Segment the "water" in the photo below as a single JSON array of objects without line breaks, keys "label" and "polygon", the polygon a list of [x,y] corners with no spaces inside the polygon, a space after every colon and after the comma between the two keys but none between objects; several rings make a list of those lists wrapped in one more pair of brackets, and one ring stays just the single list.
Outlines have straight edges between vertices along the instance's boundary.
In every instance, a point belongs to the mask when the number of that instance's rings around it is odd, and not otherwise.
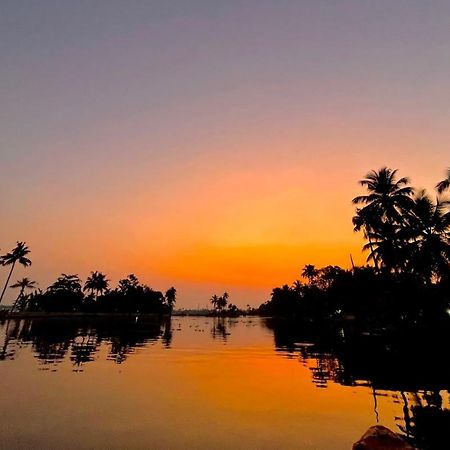
[{"label": "water", "polygon": [[430,411],[433,417],[432,423],[441,430],[449,420],[448,370],[436,365],[435,355],[413,346],[403,359],[393,344],[364,342],[363,338],[351,343],[342,330],[336,334],[322,331],[292,330],[284,324],[259,318],[218,319],[200,317],[174,317],[170,320],[101,320],[86,322],[63,319],[11,321],[0,324],[1,434],[1,447],[11,449],[267,449],[348,449],[372,425],[380,423],[398,432],[418,436],[428,432]]}]

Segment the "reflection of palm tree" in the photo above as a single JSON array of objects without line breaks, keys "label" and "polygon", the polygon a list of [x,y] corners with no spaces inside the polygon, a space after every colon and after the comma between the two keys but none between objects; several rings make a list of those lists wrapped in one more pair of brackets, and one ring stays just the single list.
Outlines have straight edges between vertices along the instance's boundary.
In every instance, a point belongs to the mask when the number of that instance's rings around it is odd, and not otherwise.
[{"label": "reflection of palm tree", "polygon": [[91,292],[93,296],[95,291],[96,297],[104,292],[108,290],[108,284],[109,280],[106,279],[106,275],[100,272],[96,271],[91,273],[91,275],[87,279],[83,289],[84,291],[88,290],[92,291]]},{"label": "reflection of palm tree", "polygon": [[13,272],[15,266],[17,262],[25,267],[30,266],[32,262],[25,256],[31,252],[24,242],[17,242],[16,247],[10,252],[2,256],[0,260],[2,265],[5,266],[10,265],[11,267],[10,271],[8,276],[0,298],[0,304],[5,292],[8,285]]},{"label": "reflection of palm tree", "polygon": [[439,182],[436,186],[438,193],[442,193],[446,190],[450,188],[450,168],[448,168],[447,171],[447,177],[443,180]]},{"label": "reflection of palm tree", "polygon": [[14,284],[9,287],[13,289],[19,289],[20,287],[20,291],[14,303],[11,311],[14,311],[20,299],[22,299],[24,295],[25,290],[28,289],[32,289],[36,287],[36,282],[32,281],[25,277],[20,280],[19,280]]}]

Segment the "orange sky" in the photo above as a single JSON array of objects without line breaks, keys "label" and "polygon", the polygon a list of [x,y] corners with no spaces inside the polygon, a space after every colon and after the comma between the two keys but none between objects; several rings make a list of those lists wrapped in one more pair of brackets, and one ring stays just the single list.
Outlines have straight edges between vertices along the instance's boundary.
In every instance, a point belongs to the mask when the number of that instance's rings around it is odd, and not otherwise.
[{"label": "orange sky", "polygon": [[352,233],[352,198],[362,192],[356,182],[370,170],[386,165],[412,177],[414,186],[432,188],[444,175],[449,153],[449,6],[433,7],[422,2],[349,2],[323,5],[319,2],[226,2],[196,2],[150,2],[130,7],[120,3],[72,4],[56,9],[47,1],[24,8],[11,3],[0,17],[0,56],[3,82],[0,86],[0,181],[2,188],[1,252],[9,250],[17,240],[25,240],[32,250],[33,267],[17,271],[13,278],[28,275],[45,288],[60,272],[77,273],[84,279],[92,269],[105,271],[114,282],[132,272],[156,289],[179,288],[179,307],[204,305],[213,293],[230,292],[232,301],[241,306],[266,300],[272,287],[297,279],[304,263],[349,265],[351,252],[356,263],[363,263],[362,237]]}]

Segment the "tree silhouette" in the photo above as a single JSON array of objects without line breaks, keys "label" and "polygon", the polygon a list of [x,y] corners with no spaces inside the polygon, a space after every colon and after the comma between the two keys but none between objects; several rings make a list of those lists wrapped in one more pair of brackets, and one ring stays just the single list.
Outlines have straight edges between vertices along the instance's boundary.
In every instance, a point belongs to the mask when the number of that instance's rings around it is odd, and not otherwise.
[{"label": "tree silhouette", "polygon": [[96,297],[107,291],[108,287],[109,280],[106,279],[106,275],[97,271],[93,271],[87,279],[84,285],[83,291],[90,290],[92,295],[94,295],[94,291]]},{"label": "tree silhouette", "polygon": [[447,171],[447,177],[443,180],[439,182],[436,186],[436,188],[439,194],[443,193],[446,190],[450,188],[450,168],[448,168]]},{"label": "tree silhouette", "polygon": [[409,247],[411,271],[424,278],[427,283],[431,283],[433,277],[437,277],[449,274],[450,252],[450,242],[448,238],[450,230],[450,213],[447,209],[446,204],[437,198],[435,203],[423,189],[415,196],[413,206],[408,215],[408,220],[407,237],[410,241]]},{"label": "tree silhouette", "polygon": [[215,294],[211,297],[210,302],[215,310],[216,308],[217,310],[217,306],[219,301],[219,297]]},{"label": "tree silhouette", "polygon": [[31,266],[31,261],[26,257],[30,252],[29,248],[27,247],[25,242],[17,242],[16,247],[10,252],[0,257],[1,265],[6,266],[11,266],[11,268],[7,278],[2,292],[0,298],[0,304],[3,299],[6,290],[15,267],[16,263],[18,263],[25,267]]},{"label": "tree silhouette", "polygon": [[413,188],[409,186],[409,180],[406,176],[397,180],[397,171],[384,167],[377,171],[371,170],[359,183],[366,188],[369,194],[355,197],[351,202],[355,205],[366,205],[357,210],[357,215],[353,219],[353,223],[356,229],[364,228],[365,234],[369,239],[369,243],[365,248],[370,250],[369,258],[377,265],[379,259],[389,269],[399,270],[399,266],[401,247],[398,231],[400,226],[404,224],[404,213],[411,209],[413,202],[412,198]]},{"label": "tree silhouette", "polygon": [[215,294],[211,297],[210,302],[213,306],[217,313],[220,314],[224,311],[228,303],[229,295],[226,291],[222,296],[219,297]]},{"label": "tree silhouette", "polygon": [[173,309],[173,305],[175,304],[176,300],[176,293],[177,293],[176,289],[172,286],[171,288],[166,291],[165,295],[165,299],[168,306],[170,310],[170,313]]},{"label": "tree silhouette", "polygon": [[14,284],[10,286],[10,288],[15,289],[20,289],[18,296],[15,301],[11,310],[12,311],[14,311],[19,301],[24,297],[24,293],[26,289],[32,289],[36,287],[36,282],[32,281],[25,277],[20,280],[19,280]]},{"label": "tree silhouette", "polygon": [[314,284],[319,274],[319,272],[315,267],[314,265],[308,264],[304,266],[304,267],[301,275],[308,280],[309,284]]},{"label": "tree silhouette", "polygon": [[81,292],[81,281],[77,274],[68,274],[62,273],[53,284],[49,286],[48,291],[53,292],[63,291],[77,293]]}]

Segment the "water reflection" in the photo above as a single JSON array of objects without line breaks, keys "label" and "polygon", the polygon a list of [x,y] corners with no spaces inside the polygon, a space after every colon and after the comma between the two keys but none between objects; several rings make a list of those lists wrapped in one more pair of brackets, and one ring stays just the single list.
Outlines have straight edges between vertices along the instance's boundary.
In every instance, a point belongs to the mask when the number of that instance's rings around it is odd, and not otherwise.
[{"label": "water reflection", "polygon": [[[171,319],[105,319],[85,320],[61,319],[6,321],[0,324],[0,365],[14,362],[23,353],[32,353],[40,370],[55,371],[70,364],[72,372],[83,372],[87,366],[102,361],[106,364],[125,365],[130,356],[144,349],[146,358],[135,360],[136,364],[146,364],[152,355],[149,351],[153,348],[159,352],[171,349],[158,367],[164,377],[167,364],[183,360],[183,368],[195,371],[193,377],[214,381],[210,374],[201,376],[196,371],[211,366],[212,376],[226,377],[228,372],[215,367],[238,356],[239,360],[232,360],[243,373],[248,370],[259,389],[280,390],[278,378],[286,375],[267,372],[263,377],[260,371],[268,371],[276,365],[274,357],[288,362],[290,367],[284,366],[292,378],[292,365],[302,366],[303,370],[298,376],[308,372],[310,385],[330,396],[331,402],[335,395],[335,386],[347,389],[345,398],[350,399],[357,391],[371,396],[372,404],[370,414],[372,423],[390,421],[396,424],[398,430],[425,449],[439,448],[450,428],[450,369],[445,335],[437,331],[396,336],[385,334],[366,335],[349,330],[337,330],[325,327],[300,326],[270,319],[250,318],[204,318],[175,317]],[[384,401],[397,406],[392,416],[387,418],[385,410],[381,411],[380,406]],[[232,375],[230,371],[229,395],[234,395]],[[331,404],[338,414],[341,406]],[[244,395],[254,395],[251,391],[244,391]],[[310,401],[314,402],[314,394],[310,392]],[[300,389],[291,396],[301,395]],[[259,396],[256,388],[253,400]],[[276,381],[270,385],[271,375]]]},{"label": "water reflection", "polygon": [[391,397],[393,401],[402,405],[402,415],[394,417],[399,430],[422,449],[442,449],[442,442],[448,442],[450,426],[450,368],[447,330],[426,330],[426,335],[422,332],[392,333],[362,333],[351,330],[312,327],[307,325],[299,327],[286,321],[267,319],[265,323],[274,333],[275,345],[278,351],[286,352],[289,357],[295,356],[303,364],[309,366],[312,381],[317,387],[324,388],[331,382],[346,386],[362,386],[371,388],[374,402],[375,421],[379,423],[378,397]]},{"label": "water reflection", "polygon": [[18,352],[24,347],[31,346],[34,355],[42,366],[41,369],[47,370],[49,366],[53,366],[53,370],[68,357],[74,367],[73,371],[80,371],[86,363],[94,361],[103,345],[107,347],[107,359],[119,364],[123,363],[129,355],[135,352],[137,348],[149,345],[160,340],[166,349],[171,347],[172,335],[170,319],[161,320],[154,318],[138,319],[106,319],[84,320],[61,318],[54,319],[12,320],[4,322],[3,344],[1,348],[0,360],[13,360]]}]

